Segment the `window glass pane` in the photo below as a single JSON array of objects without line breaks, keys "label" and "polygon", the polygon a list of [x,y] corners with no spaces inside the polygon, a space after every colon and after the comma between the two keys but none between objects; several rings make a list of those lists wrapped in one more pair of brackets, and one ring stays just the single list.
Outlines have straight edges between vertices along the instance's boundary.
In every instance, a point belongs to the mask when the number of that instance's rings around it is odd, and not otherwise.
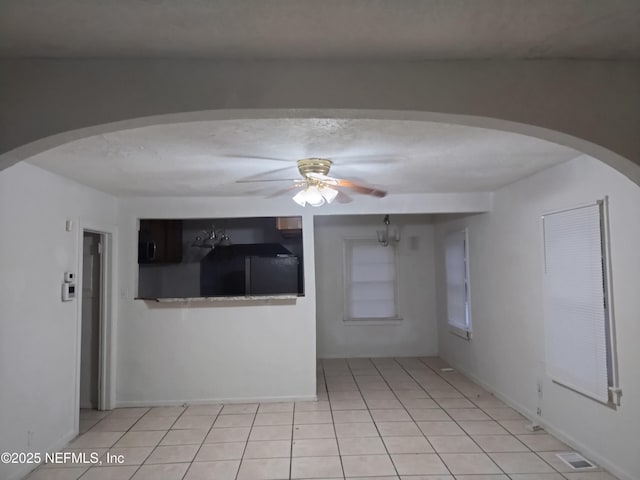
[{"label": "window glass pane", "polygon": [[353,264],[366,264],[389,263],[394,263],[393,249],[388,247],[382,247],[379,245],[355,245],[352,251],[352,260]]},{"label": "window glass pane", "polygon": [[352,300],[356,301],[371,300],[381,300],[393,303],[395,298],[394,292],[395,286],[393,282],[358,282],[352,284],[351,289]]},{"label": "window glass pane", "polygon": [[445,265],[447,308],[447,318],[450,325],[466,330],[470,328],[469,322],[468,305],[468,290],[466,274],[466,231],[461,231],[448,234],[445,240]]},{"label": "window glass pane", "polygon": [[394,281],[395,277],[395,269],[393,264],[361,264],[352,269],[352,281],[356,282],[365,281]]},{"label": "window glass pane", "polygon": [[352,301],[351,308],[352,318],[391,318],[395,317],[395,310],[392,302],[379,300],[368,300],[366,301]]},{"label": "window glass pane", "polygon": [[347,257],[349,278],[345,279],[348,295],[349,318],[355,319],[388,318],[396,318],[396,286],[395,253],[393,247],[383,247],[376,243],[366,240],[360,241],[351,239],[347,243]]}]

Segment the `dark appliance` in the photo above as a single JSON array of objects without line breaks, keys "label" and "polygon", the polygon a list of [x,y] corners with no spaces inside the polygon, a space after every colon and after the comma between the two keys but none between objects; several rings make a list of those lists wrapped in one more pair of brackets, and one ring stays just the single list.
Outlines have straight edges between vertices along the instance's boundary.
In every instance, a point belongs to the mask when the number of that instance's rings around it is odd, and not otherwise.
[{"label": "dark appliance", "polygon": [[228,246],[218,246],[201,260],[201,296],[240,296],[257,295],[296,294],[300,293],[300,284],[298,262],[298,258],[280,244],[270,243],[266,244],[240,244]]}]

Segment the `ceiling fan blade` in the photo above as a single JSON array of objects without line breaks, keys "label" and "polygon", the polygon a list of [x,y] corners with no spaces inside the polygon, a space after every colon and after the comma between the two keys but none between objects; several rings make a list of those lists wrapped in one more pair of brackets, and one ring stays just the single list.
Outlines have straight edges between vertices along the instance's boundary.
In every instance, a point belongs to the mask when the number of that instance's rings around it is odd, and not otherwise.
[{"label": "ceiling fan blade", "polygon": [[335,179],[337,182],[337,186],[347,188],[362,194],[370,195],[382,198],[386,196],[388,192],[360,184],[355,183],[347,180],[339,179]]},{"label": "ceiling fan blade", "polygon": [[310,172],[306,174],[306,176],[321,181],[326,184],[329,185],[338,185],[337,179],[319,173],[311,172]]},{"label": "ceiling fan blade", "polygon": [[254,183],[275,182],[287,182],[296,181],[300,179],[288,178],[282,178],[280,179],[257,179],[253,180],[249,179],[245,180],[236,180],[235,183]]},{"label": "ceiling fan blade", "polygon": [[290,178],[285,179],[279,178],[274,179],[268,178],[264,178],[271,176],[280,172],[284,172],[295,168],[295,165],[287,167],[279,168],[260,173],[256,175],[248,176],[236,181],[235,183],[245,183],[260,182],[285,181],[294,180],[298,178]]},{"label": "ceiling fan blade", "polygon": [[275,161],[292,163],[295,168],[295,163],[290,159],[286,159],[274,157],[268,157],[251,155],[233,154],[225,154],[220,156],[227,158],[232,158],[262,160]]},{"label": "ceiling fan blade", "polygon": [[267,196],[266,198],[272,198],[283,195],[293,190],[301,187],[302,186],[298,184],[294,184],[286,188],[282,189],[281,189]]},{"label": "ceiling fan blade", "polygon": [[334,164],[340,166],[344,165],[365,164],[387,164],[396,163],[399,158],[397,154],[382,154],[378,155],[368,154],[363,155],[339,156],[332,157]]},{"label": "ceiling fan blade", "polygon": [[319,180],[329,185],[348,188],[362,194],[372,195],[381,198],[386,196],[388,192],[347,180],[340,179],[316,173],[309,173],[308,176],[314,179]]}]

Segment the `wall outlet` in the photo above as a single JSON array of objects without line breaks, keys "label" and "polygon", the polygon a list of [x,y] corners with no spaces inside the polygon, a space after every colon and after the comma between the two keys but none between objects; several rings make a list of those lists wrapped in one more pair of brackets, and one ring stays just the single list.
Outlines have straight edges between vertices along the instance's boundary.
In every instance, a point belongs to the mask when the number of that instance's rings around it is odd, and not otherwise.
[{"label": "wall outlet", "polygon": [[536,412],[538,416],[541,416],[542,414],[542,409],[539,407],[538,407]]},{"label": "wall outlet", "polygon": [[538,397],[541,398],[543,397],[543,386],[541,381],[537,382],[537,389]]}]

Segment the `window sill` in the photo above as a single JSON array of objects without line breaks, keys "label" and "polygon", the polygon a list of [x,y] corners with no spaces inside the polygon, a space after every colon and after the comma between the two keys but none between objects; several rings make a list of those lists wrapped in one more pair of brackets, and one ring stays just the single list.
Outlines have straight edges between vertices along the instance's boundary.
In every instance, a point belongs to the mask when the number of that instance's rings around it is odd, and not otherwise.
[{"label": "window sill", "polygon": [[468,341],[470,341],[472,337],[471,332],[470,330],[465,329],[449,325],[449,332],[454,335],[458,336]]},{"label": "window sill", "polygon": [[399,317],[393,317],[391,318],[374,318],[352,319],[344,319],[343,323],[348,326],[371,326],[394,325],[400,325],[403,319]]}]

